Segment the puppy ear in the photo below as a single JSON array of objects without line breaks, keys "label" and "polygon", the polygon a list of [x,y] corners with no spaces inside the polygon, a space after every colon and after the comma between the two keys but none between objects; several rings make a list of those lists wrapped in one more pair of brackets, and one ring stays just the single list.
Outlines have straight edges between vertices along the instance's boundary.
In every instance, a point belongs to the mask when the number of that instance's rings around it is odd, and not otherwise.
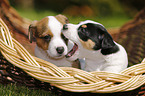
[{"label": "puppy ear", "polygon": [[33,37],[33,33],[37,32],[36,31],[36,25],[37,21],[36,20],[34,21],[30,24],[28,34],[29,42],[32,43]]},{"label": "puppy ear", "polygon": [[60,15],[56,15],[55,18],[63,24],[63,25],[69,23],[69,21],[67,17],[63,15],[59,14]]},{"label": "puppy ear", "polygon": [[105,33],[101,36],[103,36],[102,39],[103,37],[102,42],[102,49],[108,49],[114,47],[115,44],[110,34],[109,33]]}]

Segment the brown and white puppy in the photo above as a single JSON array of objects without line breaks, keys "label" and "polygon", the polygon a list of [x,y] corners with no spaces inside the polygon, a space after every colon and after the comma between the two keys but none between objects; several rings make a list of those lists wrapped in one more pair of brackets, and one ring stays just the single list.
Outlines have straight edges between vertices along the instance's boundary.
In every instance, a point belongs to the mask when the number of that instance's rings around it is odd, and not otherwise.
[{"label": "brown and white puppy", "polygon": [[[36,38],[36,42],[35,55],[36,56],[40,58],[50,62],[58,66],[72,66],[70,61],[65,60],[64,56],[67,54],[68,50],[66,43],[67,43],[68,39],[65,38],[61,32],[63,25],[69,22],[67,17],[63,15],[58,15],[56,16],[48,16],[39,21],[33,21],[31,25],[29,27],[29,39],[31,43],[32,41],[32,36],[34,36]],[[71,47],[73,43],[69,42],[69,44]]]}]

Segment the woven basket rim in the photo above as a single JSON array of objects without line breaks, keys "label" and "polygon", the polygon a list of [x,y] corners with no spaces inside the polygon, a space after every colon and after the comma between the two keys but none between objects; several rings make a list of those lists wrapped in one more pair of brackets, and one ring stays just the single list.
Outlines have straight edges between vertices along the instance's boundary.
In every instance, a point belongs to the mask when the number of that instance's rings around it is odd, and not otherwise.
[{"label": "woven basket rim", "polygon": [[101,72],[96,71],[92,72],[87,72],[76,68],[68,67],[58,67],[55,65],[49,62],[36,57],[31,55],[19,42],[12,37],[10,32],[7,26],[3,21],[4,20],[0,19],[0,46],[0,50],[2,54],[9,62],[15,66],[16,66],[24,71],[31,76],[41,81],[46,82],[63,90],[74,92],[82,92],[101,93],[108,93],[121,92],[130,91],[135,89],[138,88],[144,84],[145,84],[145,75],[142,74],[145,73],[144,66],[145,68],[145,59],[139,64],[137,64],[126,69],[119,73],[115,73],[105,72],[101,71]]}]

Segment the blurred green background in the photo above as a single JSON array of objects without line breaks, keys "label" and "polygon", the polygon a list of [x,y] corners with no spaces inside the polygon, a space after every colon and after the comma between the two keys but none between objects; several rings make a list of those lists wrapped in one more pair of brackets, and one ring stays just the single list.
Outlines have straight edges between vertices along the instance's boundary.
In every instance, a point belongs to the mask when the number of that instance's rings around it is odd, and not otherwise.
[{"label": "blurred green background", "polygon": [[61,14],[62,14],[66,15],[69,19],[71,23],[77,23],[80,21],[86,20],[88,19],[96,21],[101,23],[106,27],[108,28],[113,27],[119,27],[123,25],[126,22],[134,17],[137,12],[141,10],[144,6],[145,2],[145,0],[9,0],[11,5],[17,10],[22,17],[25,17],[31,20],[39,20],[45,17],[46,16]]},{"label": "blurred green background", "polygon": [[[31,20],[39,20],[47,16],[55,15],[60,14],[66,15],[71,23],[77,23],[81,21],[89,19],[92,20],[102,23],[106,28],[116,28],[117,26],[117,29],[130,20],[144,7],[145,7],[145,0],[9,0],[10,4],[16,9],[21,16]],[[11,85],[5,86],[1,84],[0,85],[0,95],[3,96],[56,96],[48,91],[40,90],[31,90],[26,87],[19,87],[15,85]]]}]

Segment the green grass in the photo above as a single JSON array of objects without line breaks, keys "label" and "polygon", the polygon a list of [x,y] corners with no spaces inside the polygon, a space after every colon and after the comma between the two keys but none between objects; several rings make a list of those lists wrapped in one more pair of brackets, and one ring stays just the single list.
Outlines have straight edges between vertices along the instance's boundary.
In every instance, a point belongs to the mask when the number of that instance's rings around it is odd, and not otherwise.
[{"label": "green grass", "polygon": [[26,87],[22,86],[17,86],[14,84],[7,85],[5,86],[1,84],[0,85],[0,96],[57,96],[47,91],[41,90],[31,90]]},{"label": "green grass", "polygon": [[109,28],[120,27],[131,19],[131,18],[128,17],[124,15],[122,16],[115,16],[101,17],[71,17],[69,18],[71,23],[75,23],[76,24],[80,21],[88,20],[92,20],[98,22],[102,24],[107,28]]},{"label": "green grass", "polygon": [[[67,16],[69,19],[70,23],[72,23],[76,24],[80,22],[80,21],[89,20],[93,20],[102,24],[107,28],[118,27],[120,27],[125,23],[131,19],[132,18],[130,18],[124,14],[121,14],[117,15],[109,16],[105,17],[107,16],[101,17],[102,16],[87,17],[77,17]],[[27,18],[31,20],[40,20],[45,17],[48,16],[54,16],[58,14],[60,13],[56,13],[52,11],[46,10],[43,11],[41,10],[38,11],[34,10],[29,9],[31,10],[25,10],[17,9],[18,13],[23,17]]]}]

